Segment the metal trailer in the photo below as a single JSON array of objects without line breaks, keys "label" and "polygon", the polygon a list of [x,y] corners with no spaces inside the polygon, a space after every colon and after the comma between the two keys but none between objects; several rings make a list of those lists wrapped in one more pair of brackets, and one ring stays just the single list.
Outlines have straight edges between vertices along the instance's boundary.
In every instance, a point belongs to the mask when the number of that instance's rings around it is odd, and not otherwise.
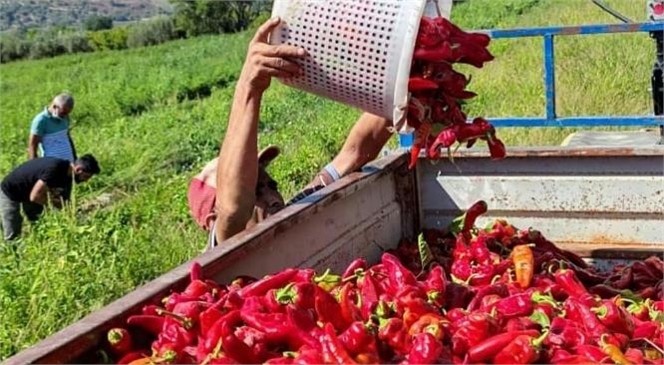
[{"label": "metal trailer", "polygon": [[[661,255],[664,244],[662,208],[664,204],[664,148],[656,147],[635,148],[557,147],[530,149],[509,149],[509,159],[492,162],[486,153],[469,151],[456,158],[456,167],[447,161],[434,164],[422,160],[414,170],[407,170],[408,153],[404,151],[392,154],[376,161],[361,172],[353,173],[277,214],[264,222],[227,240],[224,244],[195,258],[203,267],[203,275],[224,283],[241,274],[258,277],[289,267],[312,267],[321,273],[326,267],[339,272],[356,257],[364,257],[370,262],[376,262],[384,249],[395,247],[402,236],[413,240],[421,229],[445,226],[478,199],[487,200],[490,210],[477,223],[481,226],[498,217],[505,218],[519,228],[535,227],[555,243],[605,267],[620,261],[637,259],[654,254]],[[37,363],[90,363],[98,361],[97,351],[110,327],[124,324],[127,317],[138,312],[143,305],[157,301],[174,290],[181,290],[188,281],[191,262],[187,262],[7,360],[6,365]]]},{"label": "metal trailer", "polygon": [[[400,149],[285,209],[264,222],[227,240],[222,246],[207,252],[144,285],[7,360],[6,365],[37,363],[90,363],[98,361],[98,351],[108,329],[125,323],[126,317],[175,290],[181,290],[188,281],[190,266],[194,260],[202,265],[204,275],[224,283],[241,274],[259,277],[288,267],[312,267],[320,271],[329,268],[339,272],[353,259],[361,256],[374,263],[384,249],[395,247],[401,237],[415,239],[422,228],[443,227],[478,199],[488,201],[490,211],[477,222],[480,226],[500,216],[520,228],[535,227],[561,247],[576,252],[598,265],[608,267],[619,261],[639,259],[652,254],[662,255],[664,246],[664,148],[656,145],[636,147],[567,146],[544,148],[509,148],[507,160],[491,161],[484,151],[463,151],[455,159],[455,166],[445,160],[435,164],[422,160],[414,171],[407,168],[408,153]],[[544,36],[545,74],[547,97],[546,118],[491,119],[498,126],[528,126],[663,125],[662,112],[662,23],[524,29],[489,32],[495,38],[520,36]],[[555,113],[555,93],[553,70],[553,41],[556,36],[572,34],[588,34],[638,31],[652,33],[658,44],[658,61],[652,74],[655,116],[617,117],[558,118]],[[663,0],[650,0],[649,5]]]}]

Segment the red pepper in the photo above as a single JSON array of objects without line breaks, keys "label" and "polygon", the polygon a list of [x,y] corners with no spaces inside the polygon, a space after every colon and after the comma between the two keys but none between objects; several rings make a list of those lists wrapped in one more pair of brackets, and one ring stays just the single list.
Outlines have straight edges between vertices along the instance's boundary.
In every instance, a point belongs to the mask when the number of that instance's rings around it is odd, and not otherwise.
[{"label": "red pepper", "polygon": [[336,335],[333,325],[331,323],[327,323],[324,328],[324,333],[321,335],[320,340],[322,347],[322,351],[323,359],[326,364],[337,364],[341,365],[350,364],[357,364],[348,353],[341,342]]},{"label": "red pepper", "polygon": [[469,313],[467,310],[461,307],[456,307],[452,309],[450,309],[447,313],[447,318],[452,322],[456,322],[466,317]]},{"label": "red pepper", "polygon": [[132,338],[129,332],[124,328],[117,327],[110,329],[107,333],[107,340],[113,353],[117,355],[122,356],[128,353],[132,348]]},{"label": "red pepper", "polygon": [[601,306],[592,309],[598,316],[600,320],[609,330],[625,334],[630,337],[632,337],[634,330],[634,324],[628,312],[622,307],[617,306],[613,301],[604,299]]},{"label": "red pepper", "polygon": [[360,271],[358,272],[363,272],[367,269],[368,265],[365,259],[363,258],[358,258],[352,261],[342,275],[342,280],[348,280],[350,277],[357,276],[358,270]]},{"label": "red pepper", "polygon": [[283,305],[284,304],[293,303],[297,308],[306,309],[313,309],[315,304],[314,300],[316,291],[316,285],[311,282],[301,282],[297,283],[290,283],[283,288],[276,291],[276,301]]},{"label": "red pepper", "polygon": [[139,327],[144,330],[153,335],[157,335],[161,332],[164,325],[165,318],[160,316],[154,315],[133,315],[128,318],[127,321],[128,324],[134,326]]},{"label": "red pepper", "polygon": [[277,289],[287,285],[292,278],[299,272],[293,268],[288,268],[278,273],[264,278],[240,289],[238,293],[241,297],[245,298],[253,296],[263,296],[271,289]]},{"label": "red pepper", "polygon": [[490,294],[483,297],[480,305],[479,310],[483,312],[490,313],[497,302],[501,300],[503,298],[498,295],[494,294]]},{"label": "red pepper", "polygon": [[434,23],[438,28],[436,29],[446,29],[449,33],[449,38],[454,40],[459,43],[471,43],[475,44],[479,46],[487,47],[489,44],[491,39],[488,35],[481,33],[472,33],[466,32],[447,19],[443,17],[437,17],[434,19]]},{"label": "red pepper", "polygon": [[537,323],[533,321],[530,317],[524,317],[520,317],[512,318],[506,321],[505,328],[506,332],[511,332],[527,330],[539,330],[541,326]]},{"label": "red pepper", "polygon": [[409,364],[431,364],[436,363],[443,351],[443,346],[432,334],[424,332],[426,333],[420,333],[414,336],[411,350],[407,356],[407,360]]},{"label": "red pepper", "polygon": [[498,328],[496,321],[489,315],[485,313],[474,312],[452,324],[456,330],[452,336],[452,353],[458,355],[463,355],[472,347],[494,334]]},{"label": "red pepper", "polygon": [[163,299],[164,308],[168,311],[172,311],[175,306],[180,303],[197,301],[199,299],[197,296],[187,295],[180,293],[171,293],[168,297]]},{"label": "red pepper", "polygon": [[416,46],[423,47],[432,47],[437,45],[445,39],[449,37],[449,32],[442,33],[442,29],[432,20],[426,17],[422,17],[419,27],[416,40]]},{"label": "red pepper", "polygon": [[524,331],[508,332],[499,334],[486,339],[472,347],[468,351],[468,360],[473,363],[486,361],[492,358],[497,354],[518,336],[523,335],[534,337],[538,336],[540,333],[535,330],[526,330]]},{"label": "red pepper", "polygon": [[626,358],[634,364],[644,364],[645,357],[643,352],[639,349],[635,348],[630,348],[625,351],[625,358]]},{"label": "red pepper", "polygon": [[182,295],[190,297],[197,298],[212,290],[211,289],[210,286],[202,280],[192,280],[185,289],[182,293]]},{"label": "red pepper", "polygon": [[487,141],[488,146],[489,148],[490,156],[492,160],[498,160],[506,158],[506,148],[503,142],[495,136],[491,136]]},{"label": "red pepper", "polygon": [[324,322],[330,322],[338,331],[342,331],[346,329],[350,323],[345,320],[341,314],[341,306],[331,294],[319,287],[316,287],[315,299],[315,310],[319,321]]},{"label": "red pepper", "polygon": [[543,342],[548,334],[546,331],[543,335],[538,338],[526,335],[519,335],[495,356],[494,361],[495,364],[531,364],[536,362],[539,357],[539,351]]},{"label": "red pepper", "polygon": [[430,80],[417,76],[410,76],[408,83],[408,91],[415,92],[429,90],[436,90],[439,86],[434,81]]},{"label": "red pepper", "polygon": [[434,305],[438,308],[442,308],[445,304],[445,291],[447,283],[446,284],[445,272],[442,266],[436,264],[428,273],[424,283],[424,287],[427,293],[428,298],[430,303]]},{"label": "red pepper", "polygon": [[352,323],[339,337],[339,339],[343,345],[349,352],[350,354],[355,355],[368,351],[370,349],[375,351],[375,342],[374,337],[367,329],[366,325],[359,321]]},{"label": "red pepper", "polygon": [[662,325],[654,321],[650,322],[644,322],[636,326],[633,335],[632,339],[639,339],[643,338],[648,339],[654,338],[658,330]]},{"label": "red pepper", "polygon": [[381,323],[378,332],[378,338],[383,341],[393,349],[397,353],[404,356],[409,353],[411,344],[407,330],[402,320],[398,318],[390,318]]},{"label": "red pepper", "polygon": [[421,315],[435,312],[435,308],[430,305],[427,300],[423,298],[419,292],[413,287],[413,290],[408,291],[408,289],[405,290],[396,295],[397,312],[401,313],[407,311],[409,311],[417,315]]},{"label": "red pepper", "polygon": [[480,308],[480,305],[484,297],[490,295],[497,295],[501,297],[507,297],[509,294],[507,287],[504,283],[497,283],[492,285],[483,287],[479,289],[467,307],[470,311],[474,311]]},{"label": "red pepper", "polygon": [[427,48],[421,47],[417,47],[414,51],[413,55],[413,59],[422,61],[433,62],[451,61],[453,59],[454,53],[449,42],[444,41],[434,47]]},{"label": "red pepper", "polygon": [[409,286],[417,287],[417,280],[414,274],[403,266],[397,257],[388,253],[383,253],[381,259],[382,263],[387,271],[389,276],[388,277],[392,293],[390,294],[395,294],[400,289]]},{"label": "red pepper", "polygon": [[465,235],[468,240],[470,239],[470,231],[475,225],[477,218],[481,215],[486,213],[488,209],[488,206],[486,202],[482,200],[479,200],[469,207],[465,214],[463,225],[461,232]]},{"label": "red pepper", "polygon": [[582,323],[576,324],[578,323],[559,317],[554,317],[550,326],[549,335],[546,340],[545,343],[550,346],[556,346],[564,348],[573,348],[573,347],[589,343],[589,341],[584,330],[580,327]]},{"label": "red pepper", "polygon": [[586,357],[592,361],[597,363],[601,363],[605,361],[607,357],[599,347],[592,345],[580,345],[575,348],[575,352],[579,355]]},{"label": "red pepper", "polygon": [[561,286],[566,293],[571,297],[575,297],[578,298],[588,294],[586,288],[581,284],[576,276],[574,271],[570,269],[558,269],[554,274],[554,279],[557,284]]},{"label": "red pepper", "polygon": [[415,131],[415,135],[413,147],[411,149],[411,156],[409,164],[409,169],[413,169],[417,163],[421,149],[424,147],[431,132],[432,127],[431,123],[423,122],[419,128]]},{"label": "red pepper", "polygon": [[198,280],[203,280],[202,267],[197,261],[194,261],[190,269],[190,281],[192,282]]},{"label": "red pepper", "polygon": [[230,313],[225,319],[226,319],[221,326],[221,334],[222,344],[225,354],[229,357],[241,363],[250,364],[260,363],[259,362],[251,348],[246,344],[237,338],[237,337],[234,333],[234,329],[243,319],[241,312],[236,310]]},{"label": "red pepper", "polygon": [[356,306],[352,297],[353,293],[351,292],[355,286],[350,283],[345,283],[341,288],[339,292],[339,302],[341,309],[341,315],[347,323],[351,323],[355,321],[362,321],[361,309]]},{"label": "red pepper", "polygon": [[367,273],[358,280],[357,284],[360,288],[361,304],[361,308],[362,318],[368,319],[378,302],[379,294],[375,281],[373,277],[370,273]]},{"label": "red pepper", "polygon": [[570,297],[565,301],[564,306],[567,316],[574,321],[583,324],[586,330],[586,332],[592,339],[599,339],[602,334],[607,333],[607,329],[590,309],[590,308],[582,303],[574,297]]}]

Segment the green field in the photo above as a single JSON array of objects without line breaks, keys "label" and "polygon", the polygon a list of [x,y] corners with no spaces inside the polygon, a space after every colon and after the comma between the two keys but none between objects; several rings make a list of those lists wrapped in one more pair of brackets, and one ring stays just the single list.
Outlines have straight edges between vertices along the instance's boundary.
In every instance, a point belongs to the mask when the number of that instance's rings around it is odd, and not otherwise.
[{"label": "green field", "polygon": [[[205,234],[191,221],[186,203],[188,181],[206,161],[214,157],[224,133],[235,79],[241,66],[251,31],[235,35],[204,37],[127,51],[86,54],[6,64],[0,67],[1,176],[25,159],[30,120],[59,92],[71,91],[77,99],[72,132],[79,154],[91,152],[99,158],[103,174],[76,188],[76,204],[87,202],[102,193],[113,194],[112,204],[86,212],[72,210],[49,213],[35,225],[26,225],[24,239],[12,244],[0,243],[0,360],[8,357],[200,253],[205,247]],[[646,33],[616,36],[567,37],[557,40],[558,115],[611,115],[652,113],[649,83],[654,54],[653,42]],[[264,100],[260,124],[260,145],[280,144],[284,155],[270,168],[288,198],[338,151],[359,111],[288,88],[274,81]],[[474,77],[470,88],[480,95],[469,104],[469,115],[500,116],[544,115],[540,39],[526,39],[517,41],[495,41],[491,47],[497,59],[482,70],[464,69]],[[453,21],[467,29],[602,23],[617,22],[587,0],[471,0],[454,8]],[[572,129],[499,130],[507,145],[557,145]],[[612,0],[606,2],[640,22],[645,19],[645,0]]]}]

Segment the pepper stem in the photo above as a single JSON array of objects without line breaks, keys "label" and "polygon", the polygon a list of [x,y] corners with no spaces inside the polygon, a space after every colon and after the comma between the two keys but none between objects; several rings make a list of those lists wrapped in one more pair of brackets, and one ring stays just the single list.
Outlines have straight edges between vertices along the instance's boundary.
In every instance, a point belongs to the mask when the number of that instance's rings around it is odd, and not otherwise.
[{"label": "pepper stem", "polygon": [[176,320],[187,330],[191,329],[193,326],[193,322],[191,318],[182,316],[166,310],[165,309],[157,308],[156,311],[158,315],[161,315],[170,317]]},{"label": "pepper stem", "polygon": [[600,319],[604,318],[608,314],[608,310],[606,306],[602,305],[602,306],[595,308],[590,308],[590,310],[596,314],[597,314]]},{"label": "pepper stem", "polygon": [[540,337],[539,337],[535,339],[531,342],[533,346],[534,347],[539,349],[542,345],[549,333],[549,329],[545,329]]},{"label": "pepper stem", "polygon": [[544,295],[539,292],[540,291],[536,291],[531,295],[531,300],[539,304],[539,303],[543,303],[551,305],[555,308],[559,308],[559,303],[550,295]]},{"label": "pepper stem", "polygon": [[275,300],[281,304],[287,304],[293,302],[294,299],[296,295],[295,291],[293,289],[294,283],[289,283],[289,284],[282,288],[277,290],[275,294]]}]

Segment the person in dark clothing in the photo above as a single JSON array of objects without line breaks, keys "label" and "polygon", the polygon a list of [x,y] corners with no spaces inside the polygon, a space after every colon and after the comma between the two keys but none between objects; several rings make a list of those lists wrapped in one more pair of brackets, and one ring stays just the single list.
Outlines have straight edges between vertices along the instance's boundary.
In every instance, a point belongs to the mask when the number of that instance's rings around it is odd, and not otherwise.
[{"label": "person in dark clothing", "polygon": [[5,240],[9,241],[17,238],[21,235],[22,223],[21,208],[30,221],[36,221],[43,210],[44,205],[49,202],[56,208],[61,208],[63,203],[69,200],[73,181],[77,183],[88,181],[94,174],[99,174],[100,170],[97,160],[91,155],[87,154],[71,163],[67,160],[50,157],[45,157],[29,160],[16,168],[8,175],[4,179],[0,185],[0,213],[2,217],[2,226]]}]

